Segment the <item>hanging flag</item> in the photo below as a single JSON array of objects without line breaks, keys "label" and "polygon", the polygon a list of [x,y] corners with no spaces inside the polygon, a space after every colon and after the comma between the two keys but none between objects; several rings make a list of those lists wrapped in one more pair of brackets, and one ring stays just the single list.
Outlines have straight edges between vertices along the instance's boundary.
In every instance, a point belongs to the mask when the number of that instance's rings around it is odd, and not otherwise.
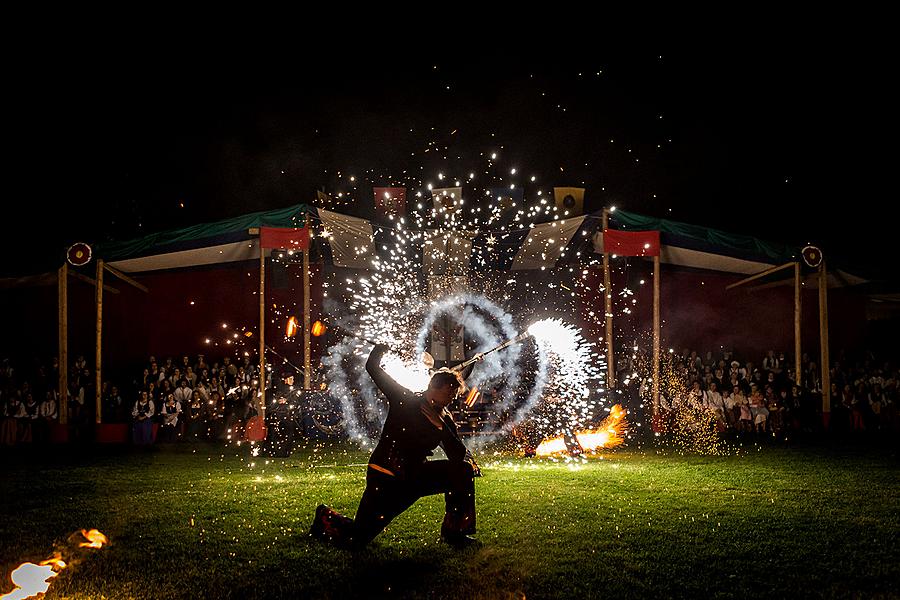
[{"label": "hanging flag", "polygon": [[335,266],[355,268],[371,268],[372,261],[375,257],[372,226],[370,222],[364,219],[340,214],[320,208],[318,214],[322,221],[323,234],[328,240],[332,255],[332,259]]},{"label": "hanging flag", "polygon": [[432,192],[434,208],[440,213],[450,216],[461,210],[463,202],[462,197],[462,187],[454,187],[452,188],[447,188],[433,189]]},{"label": "hanging flag", "polygon": [[567,187],[554,187],[554,193],[555,203],[560,216],[572,217],[583,213],[583,205],[585,192],[585,188]]},{"label": "hanging flag", "polygon": [[373,190],[376,214],[385,216],[392,215],[396,217],[406,215],[406,187],[374,187]]},{"label": "hanging flag", "polygon": [[557,262],[565,253],[566,249],[575,233],[580,229],[585,219],[584,215],[579,217],[539,224],[527,231],[527,235],[515,256],[511,268],[513,270],[549,268],[555,267]]},{"label": "hanging flag", "polygon": [[260,241],[262,248],[279,249],[308,250],[310,241],[309,229],[305,227],[299,228],[288,228],[260,227]]},{"label": "hanging flag", "polygon": [[604,252],[621,256],[658,256],[660,252],[660,231],[626,231],[606,229],[603,236],[603,246]]}]

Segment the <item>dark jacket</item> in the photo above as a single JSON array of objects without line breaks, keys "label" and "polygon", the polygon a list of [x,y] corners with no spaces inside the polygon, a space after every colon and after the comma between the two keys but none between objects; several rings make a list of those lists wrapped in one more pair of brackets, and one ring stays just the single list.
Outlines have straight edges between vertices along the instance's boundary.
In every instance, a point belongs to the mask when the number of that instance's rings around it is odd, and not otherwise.
[{"label": "dark jacket", "polygon": [[456,426],[448,412],[444,411],[441,417],[443,428],[439,429],[423,414],[422,407],[426,400],[424,393],[414,393],[393,380],[380,366],[380,360],[388,348],[378,344],[371,353],[366,364],[367,372],[387,399],[388,413],[379,441],[370,458],[369,463],[398,477],[414,476],[416,468],[424,463],[440,444],[450,461],[464,461],[466,456],[466,448],[459,436]]}]

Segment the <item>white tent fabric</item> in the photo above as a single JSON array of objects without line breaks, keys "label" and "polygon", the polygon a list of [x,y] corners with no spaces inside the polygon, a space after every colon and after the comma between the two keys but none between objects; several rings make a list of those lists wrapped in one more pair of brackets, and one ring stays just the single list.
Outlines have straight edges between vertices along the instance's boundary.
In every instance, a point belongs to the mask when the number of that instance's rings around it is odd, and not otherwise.
[{"label": "white tent fabric", "polygon": [[336,213],[320,208],[318,212],[332,252],[333,266],[367,269],[372,267],[372,263],[375,258],[372,225],[368,220]]},{"label": "white tent fabric", "polygon": [[[180,268],[251,260],[259,258],[259,242],[258,238],[218,245],[110,262],[109,265],[126,273],[137,273]],[[266,256],[271,254],[271,250],[265,250]]]},{"label": "white tent fabric", "polygon": [[514,258],[512,270],[552,268],[563,254],[572,237],[581,226],[586,216],[579,217],[539,224],[532,228]]}]

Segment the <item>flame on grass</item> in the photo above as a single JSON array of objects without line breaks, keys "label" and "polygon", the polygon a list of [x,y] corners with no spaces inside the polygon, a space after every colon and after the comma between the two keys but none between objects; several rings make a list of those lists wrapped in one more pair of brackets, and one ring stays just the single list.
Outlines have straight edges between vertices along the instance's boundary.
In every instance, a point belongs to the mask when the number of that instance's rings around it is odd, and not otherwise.
[{"label": "flame on grass", "polygon": [[[62,571],[71,564],[63,560],[60,553],[55,553],[53,556],[37,564],[29,562],[24,563],[12,571],[10,578],[14,587],[12,591],[0,596],[0,600],[22,600],[39,597],[47,592],[53,579]],[[78,544],[78,548],[85,548],[98,549],[109,543],[107,537],[97,529],[83,530],[71,536],[76,537],[80,535],[85,540]]]}]

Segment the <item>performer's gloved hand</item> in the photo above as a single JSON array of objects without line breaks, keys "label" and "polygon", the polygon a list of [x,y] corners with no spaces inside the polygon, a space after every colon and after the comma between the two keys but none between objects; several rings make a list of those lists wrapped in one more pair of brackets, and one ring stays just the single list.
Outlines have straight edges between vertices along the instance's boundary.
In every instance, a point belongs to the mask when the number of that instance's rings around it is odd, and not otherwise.
[{"label": "performer's gloved hand", "polygon": [[464,461],[469,463],[473,469],[473,473],[474,477],[481,477],[482,473],[480,467],[476,461],[473,454],[467,449]]},{"label": "performer's gloved hand", "polygon": [[378,356],[381,356],[387,353],[391,352],[391,347],[385,344],[381,343],[377,343],[374,347],[372,352]]}]

